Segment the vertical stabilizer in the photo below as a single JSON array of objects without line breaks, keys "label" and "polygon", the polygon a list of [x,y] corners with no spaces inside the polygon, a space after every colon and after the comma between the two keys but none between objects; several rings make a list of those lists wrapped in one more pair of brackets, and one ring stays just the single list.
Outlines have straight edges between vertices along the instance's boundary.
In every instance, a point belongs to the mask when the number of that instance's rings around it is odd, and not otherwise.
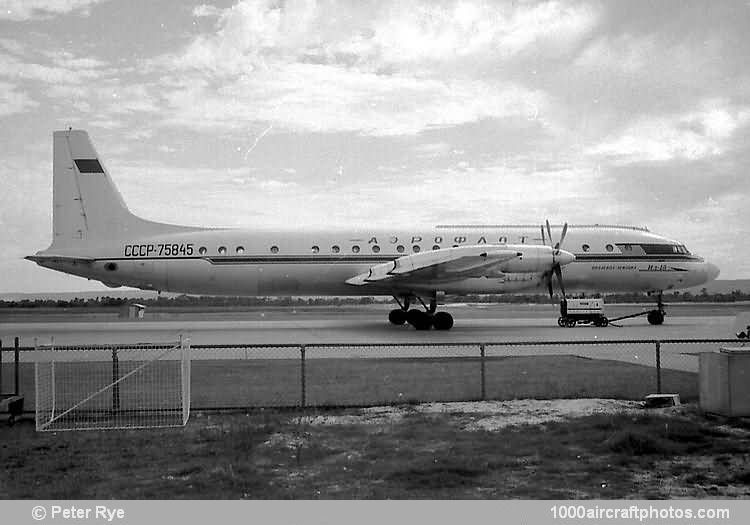
[{"label": "vertical stabilizer", "polygon": [[155,234],[164,232],[183,231],[189,228],[157,223],[141,219],[130,212],[89,138],[87,131],[71,130],[53,132],[53,240],[50,249],[76,248],[86,243],[130,236]]},{"label": "vertical stabilizer", "polygon": [[139,220],[128,209],[97,154],[86,132],[81,130],[55,131],[53,137],[54,148],[53,153],[53,246],[62,247],[73,245],[94,238],[117,235]]}]

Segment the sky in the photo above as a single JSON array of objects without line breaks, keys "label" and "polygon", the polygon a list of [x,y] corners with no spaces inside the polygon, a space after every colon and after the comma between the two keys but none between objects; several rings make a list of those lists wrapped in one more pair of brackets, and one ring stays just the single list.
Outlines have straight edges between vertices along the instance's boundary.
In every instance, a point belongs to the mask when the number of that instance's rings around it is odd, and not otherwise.
[{"label": "sky", "polygon": [[38,267],[22,258],[50,245],[52,196],[52,131],[69,127],[86,129],[132,212],[151,220],[204,226],[291,230],[357,227],[405,229],[449,223],[599,223],[638,225],[677,240],[720,266],[723,279],[750,278],[750,68],[750,2],[634,1],[309,1],[226,0],[214,3],[184,0],[0,0],[0,292],[106,290],[96,283]]}]

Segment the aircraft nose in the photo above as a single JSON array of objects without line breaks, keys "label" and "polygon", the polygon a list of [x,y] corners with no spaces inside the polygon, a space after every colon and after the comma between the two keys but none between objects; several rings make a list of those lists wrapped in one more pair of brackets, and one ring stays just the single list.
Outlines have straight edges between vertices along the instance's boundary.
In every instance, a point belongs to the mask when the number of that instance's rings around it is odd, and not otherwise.
[{"label": "aircraft nose", "polygon": [[706,272],[708,280],[709,281],[716,279],[719,275],[720,274],[720,270],[715,264],[711,263],[706,263]]},{"label": "aircraft nose", "polygon": [[559,252],[555,257],[558,263],[562,266],[566,265],[576,260],[575,255],[571,253],[564,250],[559,250]]}]

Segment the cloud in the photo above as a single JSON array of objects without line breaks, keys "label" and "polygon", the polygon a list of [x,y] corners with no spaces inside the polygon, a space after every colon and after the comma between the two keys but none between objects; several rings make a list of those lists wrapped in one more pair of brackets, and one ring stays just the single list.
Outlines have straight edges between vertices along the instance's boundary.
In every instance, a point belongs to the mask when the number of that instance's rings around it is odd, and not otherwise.
[{"label": "cloud", "polygon": [[[490,64],[532,49],[560,50],[583,37],[596,21],[596,11],[582,5],[554,1],[535,4],[500,5],[463,1],[359,4],[303,1],[282,3],[260,0],[244,0],[225,10],[197,8],[195,13],[218,16],[214,32],[198,36],[180,52],[167,54],[145,62],[151,72],[161,71],[162,92],[175,116],[166,120],[172,124],[227,129],[258,121],[288,129],[310,131],[352,131],[373,135],[412,135],[430,129],[486,119],[535,118],[549,106],[545,92],[511,81],[467,72],[470,63],[483,70]],[[539,123],[548,126],[544,116]]]},{"label": "cloud", "polygon": [[23,80],[39,81],[55,85],[70,85],[86,83],[100,79],[105,75],[113,72],[101,69],[102,62],[92,58],[75,58],[69,54],[59,54],[52,59],[50,65],[24,60],[5,53],[0,53],[0,76]]},{"label": "cloud", "polygon": [[701,108],[684,114],[641,118],[631,124],[617,136],[606,139],[601,143],[587,150],[588,154],[607,158],[617,164],[626,164],[642,162],[662,162],[674,160],[688,160],[692,161],[724,154],[735,131],[750,123],[750,107],[733,107],[721,100],[713,100],[704,103]]},{"label": "cloud", "polygon": [[193,16],[198,17],[217,17],[221,15],[224,10],[211,5],[202,4],[195,7],[192,12]]},{"label": "cloud", "polygon": [[401,135],[418,133],[427,129],[454,125],[486,118],[526,118],[547,105],[546,94],[529,90],[511,83],[488,83],[476,80],[457,80],[419,79],[408,76],[380,75],[325,65],[297,63],[277,66],[273,70],[225,82],[217,88],[206,80],[191,80],[163,95],[172,111],[167,121],[176,125],[187,125],[203,128],[240,128],[259,120],[287,129],[318,132],[351,131],[372,135]]},{"label": "cloud", "polygon": [[22,91],[18,91],[16,85],[6,82],[0,81],[0,116],[7,116],[12,114],[21,113],[39,105],[39,103],[34,100],[26,93]]},{"label": "cloud", "polygon": [[0,38],[0,47],[12,53],[17,54],[23,54],[25,47],[25,45],[17,40],[5,38]]},{"label": "cloud", "polygon": [[104,0],[0,0],[0,19],[19,21],[42,18],[46,18],[58,14],[66,14],[74,11],[87,16],[90,7]]},{"label": "cloud", "polygon": [[216,33],[197,37],[182,54],[183,66],[241,73],[262,65],[267,60],[282,57],[287,61],[311,61],[357,67],[372,70],[423,62],[451,62],[471,56],[480,57],[484,60],[512,56],[529,49],[538,52],[540,47],[560,50],[577,41],[589,32],[597,20],[597,11],[587,5],[561,1],[505,4],[462,0],[436,2],[432,1],[359,3],[339,2],[290,1],[280,4],[270,0],[241,0],[227,10],[200,5],[193,12],[195,16],[218,16]]},{"label": "cloud", "polygon": [[417,4],[398,2],[383,10],[372,26],[372,39],[357,38],[349,48],[352,52],[367,50],[374,60],[387,64],[398,64],[428,60],[436,62],[454,61],[473,55],[482,55],[482,61],[513,56],[533,47],[537,51],[545,47],[566,47],[586,34],[594,25],[596,18],[594,10],[584,5],[553,1],[534,4],[526,3],[508,4],[458,1],[443,3],[428,2]]},{"label": "cloud", "polygon": [[[79,57],[65,50],[56,50],[42,53],[51,60],[55,66],[67,69],[72,71],[100,69],[109,65],[108,62],[92,57]],[[113,70],[108,71],[113,72]]]}]

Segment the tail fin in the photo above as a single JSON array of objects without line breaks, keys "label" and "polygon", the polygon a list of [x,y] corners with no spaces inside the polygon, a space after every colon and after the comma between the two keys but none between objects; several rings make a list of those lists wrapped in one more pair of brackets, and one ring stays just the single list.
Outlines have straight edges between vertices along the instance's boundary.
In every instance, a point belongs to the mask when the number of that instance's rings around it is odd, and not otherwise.
[{"label": "tail fin", "polygon": [[130,212],[93,146],[86,131],[80,130],[68,130],[53,132],[53,240],[50,249],[74,248],[91,241],[124,237],[128,235],[146,235],[152,233],[182,231],[195,229],[158,223],[141,219]]}]

